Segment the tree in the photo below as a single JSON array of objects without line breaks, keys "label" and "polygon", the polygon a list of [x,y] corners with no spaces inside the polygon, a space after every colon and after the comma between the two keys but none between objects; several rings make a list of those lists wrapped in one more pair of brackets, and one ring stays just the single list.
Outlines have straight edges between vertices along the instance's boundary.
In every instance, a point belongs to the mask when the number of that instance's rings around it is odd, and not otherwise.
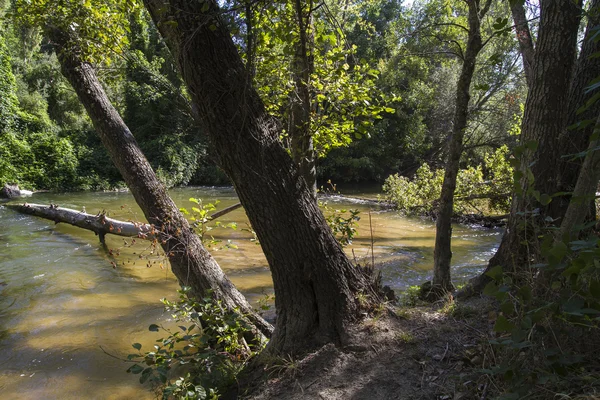
[{"label": "tree", "polygon": [[533,66],[535,53],[533,40],[526,15],[524,0],[508,0],[510,7],[515,29],[515,34],[519,44],[520,51],[522,56],[523,68],[528,87],[531,87],[533,78]]},{"label": "tree", "polygon": [[560,146],[560,138],[568,124],[568,114],[570,98],[570,88],[580,77],[574,76],[576,64],[577,37],[581,15],[582,2],[565,2],[550,0],[541,0],[540,26],[533,65],[531,84],[525,107],[522,128],[518,170],[515,174],[515,194],[507,227],[498,250],[492,258],[483,274],[472,281],[464,294],[481,291],[490,279],[485,273],[495,266],[502,266],[505,271],[523,271],[539,258],[538,228],[548,221],[552,221],[563,216],[567,208],[559,202],[552,202],[551,196],[558,191],[558,169],[566,150]]},{"label": "tree", "polygon": [[492,0],[487,0],[481,5],[479,0],[466,0],[468,11],[468,37],[462,64],[462,68],[456,88],[456,101],[452,132],[450,140],[448,156],[436,220],[436,238],[434,252],[434,272],[432,291],[442,293],[453,290],[450,273],[450,263],[452,255],[451,248],[451,240],[452,232],[451,221],[454,205],[454,196],[460,160],[463,150],[463,139],[468,120],[471,82],[474,74],[477,57],[484,44],[481,34],[481,21],[489,10]]},{"label": "tree", "polygon": [[[356,46],[349,43],[328,2],[316,4],[312,1],[272,1],[248,18],[249,11],[244,12],[245,35],[236,35],[236,41],[245,41],[246,64],[255,86],[268,111],[282,120],[282,135],[285,144],[316,197],[316,166],[318,158],[324,158],[331,149],[348,145],[354,140],[367,135],[375,120],[379,119],[384,112],[393,112],[391,108],[382,106],[386,100],[375,85],[379,72],[365,60],[358,60]],[[353,7],[362,7],[358,1]]]},{"label": "tree", "polygon": [[[182,286],[191,286],[191,294],[197,298],[204,298],[208,290],[212,290],[212,296],[222,301],[223,305],[230,310],[239,309],[259,331],[255,332],[258,338],[263,334],[269,335],[272,329],[270,325],[254,312],[244,297],[224,274],[169,196],[164,185],[160,182],[139,147],[135,139],[107,96],[95,73],[93,66],[86,59],[97,59],[99,52],[97,46],[87,47],[89,29],[96,27],[95,34],[100,35],[107,24],[113,23],[119,25],[123,20],[105,19],[106,15],[99,13],[89,4],[83,9],[74,10],[66,6],[50,7],[46,1],[28,2],[21,5],[28,12],[29,22],[39,24],[53,45],[61,66],[61,70],[74,89],[85,108],[112,160],[120,172],[149,223],[153,224],[160,233],[158,240],[170,262],[172,270]],[[126,6],[119,3],[112,6]],[[86,29],[77,29],[84,25]],[[114,37],[119,38],[118,32]]]},{"label": "tree", "polygon": [[195,115],[216,150],[219,165],[228,174],[256,232],[271,269],[275,291],[277,318],[275,330],[268,347],[272,352],[295,353],[325,342],[343,343],[347,325],[359,318],[361,305],[356,295],[361,292],[368,298],[374,294],[365,274],[350,262],[327,226],[324,218],[312,196],[312,192],[279,139],[282,130],[280,122],[266,112],[265,107],[254,88],[248,84],[248,73],[231,38],[217,1],[193,2],[182,0],[145,0],[144,3],[174,56],[191,95]]}]

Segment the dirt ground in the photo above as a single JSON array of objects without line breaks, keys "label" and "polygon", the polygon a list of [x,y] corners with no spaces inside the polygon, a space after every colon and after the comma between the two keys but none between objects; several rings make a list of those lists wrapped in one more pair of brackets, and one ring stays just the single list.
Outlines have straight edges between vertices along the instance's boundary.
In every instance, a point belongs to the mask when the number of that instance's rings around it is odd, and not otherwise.
[{"label": "dirt ground", "polygon": [[485,353],[482,349],[487,335],[492,329],[493,313],[490,303],[482,299],[474,299],[462,304],[452,303],[439,303],[431,306],[404,308],[395,308],[388,314],[366,320],[352,331],[350,344],[341,349],[329,344],[301,360],[283,359],[266,368],[268,379],[258,390],[244,398],[251,400],[283,399],[360,400],[419,399],[457,400],[486,398],[492,382],[477,372],[486,367]]}]

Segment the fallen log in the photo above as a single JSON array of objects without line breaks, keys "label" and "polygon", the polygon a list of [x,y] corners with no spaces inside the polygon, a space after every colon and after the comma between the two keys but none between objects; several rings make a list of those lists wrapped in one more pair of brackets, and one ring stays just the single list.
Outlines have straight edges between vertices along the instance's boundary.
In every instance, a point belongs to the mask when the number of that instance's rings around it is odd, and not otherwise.
[{"label": "fallen log", "polygon": [[154,226],[149,224],[118,220],[107,217],[104,212],[94,215],[81,211],[59,207],[53,204],[49,205],[33,204],[26,203],[22,204],[9,204],[4,206],[6,207],[25,214],[32,215],[54,221],[56,223],[65,223],[95,232],[99,237],[101,243],[104,243],[105,234],[111,234],[126,237],[131,237],[152,240],[158,237],[159,232]]}]

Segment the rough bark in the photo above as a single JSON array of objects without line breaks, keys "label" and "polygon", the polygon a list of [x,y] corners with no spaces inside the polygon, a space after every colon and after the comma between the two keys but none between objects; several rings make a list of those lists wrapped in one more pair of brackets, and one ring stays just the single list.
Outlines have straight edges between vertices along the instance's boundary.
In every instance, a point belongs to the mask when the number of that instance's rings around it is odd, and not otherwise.
[{"label": "rough bark", "polygon": [[311,99],[309,83],[311,74],[314,69],[313,63],[314,58],[311,54],[314,49],[314,35],[312,31],[312,1],[305,7],[302,0],[295,0],[295,8],[299,33],[299,39],[296,45],[296,51],[293,66],[295,89],[292,95],[288,129],[291,140],[291,150],[294,161],[297,163],[300,173],[306,181],[308,187],[312,189],[315,200],[317,187],[316,180],[316,157],[311,129]]},{"label": "rough bark", "polygon": [[524,2],[516,0],[508,0],[510,5],[511,13],[513,18],[516,35],[519,45],[520,52],[522,57],[523,67],[528,88],[531,88],[533,77],[533,67],[535,52],[533,39],[530,31],[525,9]]},{"label": "rough bark", "polygon": [[[221,16],[216,2],[192,2],[185,0],[144,0],[145,5],[174,56],[190,93],[200,123],[216,150],[220,165],[231,179],[256,233],[270,266],[274,284],[277,318],[275,330],[269,345],[271,352],[294,353],[325,342],[340,343],[344,341],[347,324],[360,316],[360,305],[354,294],[361,292],[371,294],[368,282],[362,271],[351,264],[327,226],[324,218],[312,196],[311,189],[302,178],[297,167],[280,142],[281,124],[267,113],[256,91],[247,84],[245,68]],[[207,3],[209,8],[203,11]]]},{"label": "rough bark", "polygon": [[460,75],[458,80],[456,94],[456,101],[453,124],[440,199],[436,223],[436,236],[434,252],[434,271],[432,293],[438,295],[455,289],[451,281],[450,267],[452,255],[451,248],[452,224],[453,205],[460,160],[463,150],[463,139],[468,120],[470,95],[470,87],[475,69],[477,56],[482,48],[482,39],[480,29],[482,15],[481,14],[478,0],[467,0],[469,12],[469,32]]},{"label": "rough bark", "polygon": [[[599,91],[589,91],[585,89],[600,75],[600,58],[594,55],[600,53],[600,42],[590,39],[594,34],[599,22],[598,15],[600,0],[593,0],[590,5],[585,36],[574,73],[569,95],[567,126],[561,134],[559,147],[563,156],[560,160],[558,176],[558,192],[572,193],[584,158],[568,156],[585,151],[596,125],[593,123],[600,111],[600,103],[597,102],[589,107],[582,113],[577,111]],[[568,206],[570,199],[570,195],[555,197],[551,205],[555,210],[556,217],[561,218]],[[593,122],[585,127],[573,129],[567,128],[583,121]]]},{"label": "rough bark", "polygon": [[528,146],[520,158],[520,171],[522,175],[520,186],[523,190],[514,196],[508,223],[499,248],[482,275],[474,279],[462,294],[466,295],[480,292],[490,279],[484,274],[494,266],[502,266],[505,271],[523,271],[538,257],[535,227],[541,225],[546,217],[554,218],[556,211],[537,201],[533,193],[552,195],[557,192],[557,174],[563,151],[560,147],[559,138],[566,126],[570,87],[576,60],[577,35],[581,14],[581,3],[567,2],[556,0],[541,0],[540,25],[534,63],[532,84],[526,102],[522,128],[521,145],[536,143],[536,146]]},{"label": "rough bark", "polygon": [[227,309],[237,308],[249,318],[258,329],[268,335],[272,329],[270,325],[254,312],[248,302],[225,275],[209,252],[205,249],[199,239],[168,194],[164,185],[159,181],[132,134],[108,98],[99,81],[92,66],[79,58],[76,49],[66,45],[68,38],[64,32],[54,29],[48,29],[48,33],[55,46],[63,74],[71,84],[85,108],[102,142],[150,224],[156,226],[162,235],[160,242],[170,262],[172,270],[182,285],[191,287],[192,294],[200,298],[205,296],[207,290],[211,290],[214,297],[220,299]]},{"label": "rough bark", "polygon": [[[584,159],[578,179],[572,194],[572,197],[560,227],[559,238],[568,238],[576,228],[584,223],[591,209],[587,206],[590,200],[594,200],[600,177],[600,140],[596,139],[591,141]],[[596,121],[596,125],[600,130],[600,118]]]}]

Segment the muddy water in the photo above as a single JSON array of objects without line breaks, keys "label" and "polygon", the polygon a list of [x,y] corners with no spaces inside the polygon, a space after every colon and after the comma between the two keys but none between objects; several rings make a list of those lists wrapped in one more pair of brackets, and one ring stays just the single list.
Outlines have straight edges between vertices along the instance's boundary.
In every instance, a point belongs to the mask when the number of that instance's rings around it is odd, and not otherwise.
[{"label": "muddy water", "polygon": [[[132,351],[131,343],[138,342],[148,349],[160,335],[146,330],[150,323],[169,324],[169,316],[162,312],[160,297],[174,298],[177,283],[159,256],[145,243],[132,244],[120,238],[107,237],[108,248],[112,249],[112,255],[102,248],[94,234],[84,230],[18,214],[0,206],[0,397],[4,399],[154,399],[152,391],[137,382],[137,377],[125,373],[128,364],[120,360]],[[370,224],[367,205],[331,197],[328,201],[331,208],[359,208],[362,212],[359,234],[350,250],[359,261],[370,260],[372,247],[376,264],[381,268],[385,283],[398,290],[423,281],[431,272],[435,224],[419,219],[408,219],[391,212],[371,211]],[[216,229],[208,232],[221,242],[214,246],[213,253],[222,267],[238,287],[254,302],[272,291],[269,271],[259,246],[248,240],[253,236],[244,230],[246,218],[241,208],[220,219],[222,223],[238,222],[238,230]],[[459,226],[454,229],[454,276],[463,279],[476,273],[492,254],[499,241],[501,231]],[[74,194],[36,194],[29,202],[56,204],[93,213],[106,209],[113,218],[142,220],[142,214],[128,193],[78,193]],[[173,190],[172,195],[179,206],[191,209],[190,197],[201,198],[207,203],[220,199],[219,209],[234,204],[237,199],[230,188],[187,188]],[[239,248],[232,250],[222,249],[228,240]]]}]

